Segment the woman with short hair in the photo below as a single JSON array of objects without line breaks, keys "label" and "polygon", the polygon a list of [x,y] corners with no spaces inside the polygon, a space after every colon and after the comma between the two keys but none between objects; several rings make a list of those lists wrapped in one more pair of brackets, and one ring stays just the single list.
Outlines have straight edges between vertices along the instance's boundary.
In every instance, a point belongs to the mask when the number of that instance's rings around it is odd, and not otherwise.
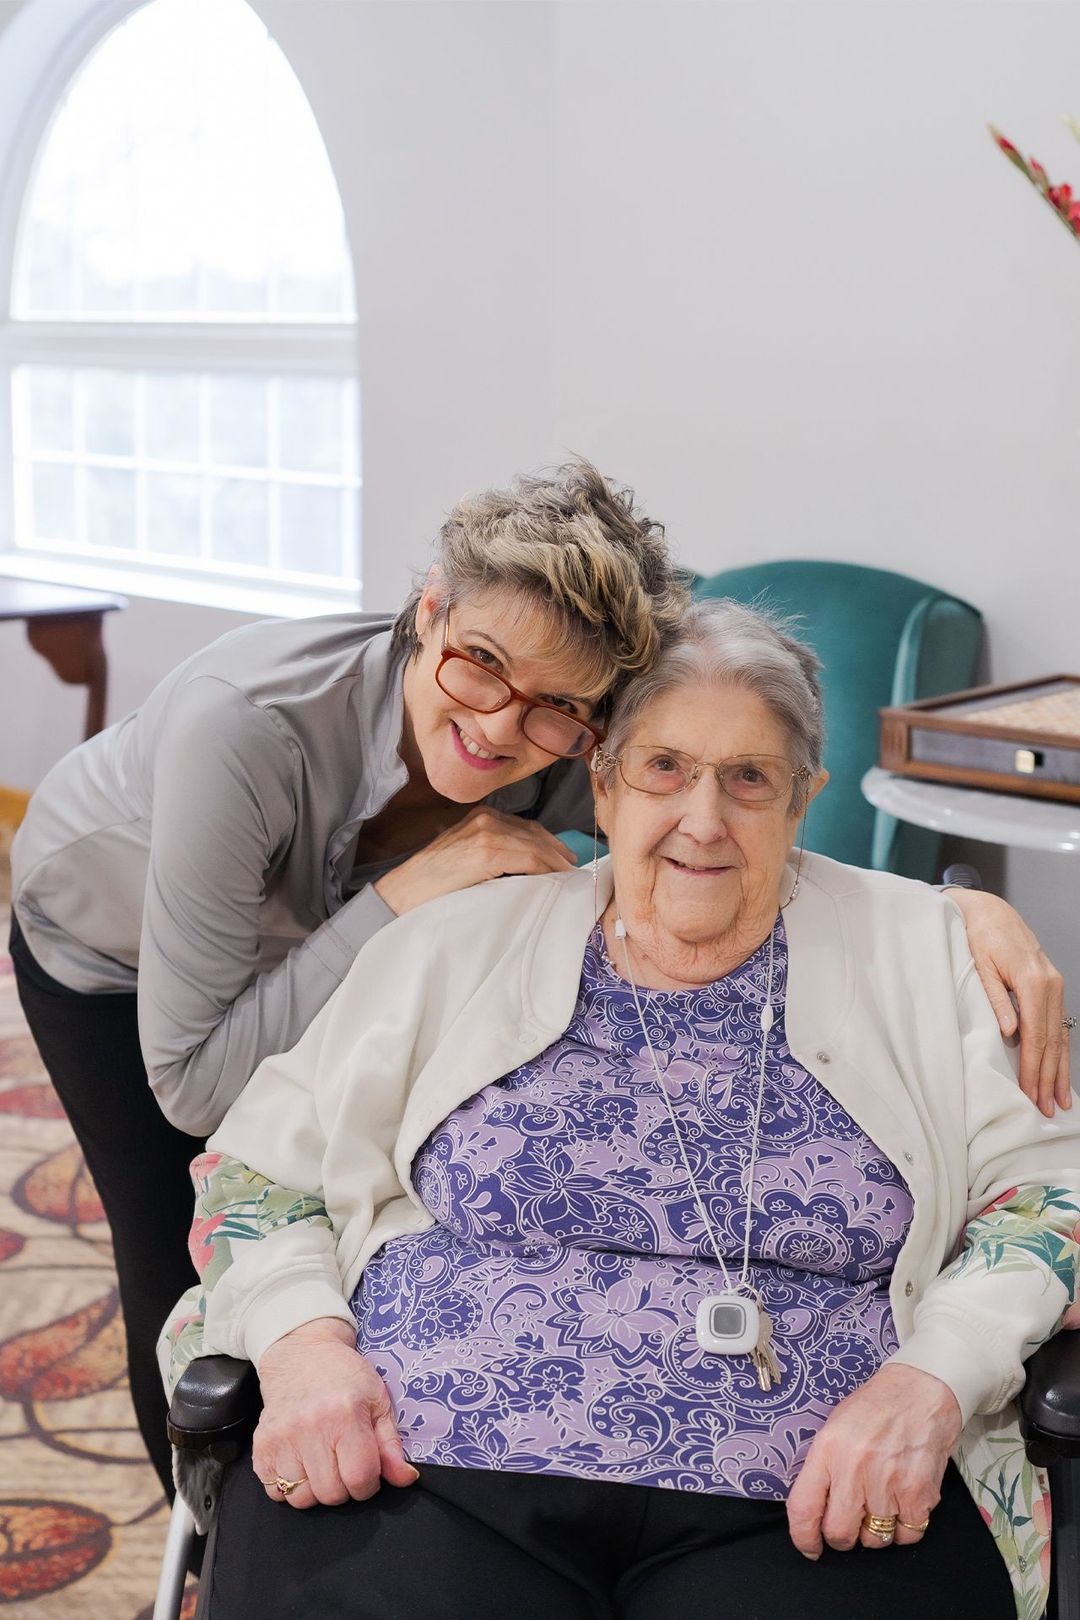
[{"label": "woman with short hair", "polygon": [[928,887],[795,852],[800,814],[826,783],[816,659],[782,627],[743,607],[698,604],[654,666],[621,693],[593,764],[598,818],[612,854],[593,870],[521,877],[452,894],[402,918],[368,950],[295,1049],[262,1064],[194,1166],[200,1199],[191,1243],[204,1279],[162,1347],[170,1380],[192,1354],[222,1352],[255,1361],[265,1402],[250,1457],[225,1475],[208,1618],[420,1614],[441,1620],[505,1611],[538,1620],[656,1620],[702,1612],[737,1620],[856,1614],[890,1620],[945,1606],[957,1620],[1029,1620],[1045,1606],[1049,1516],[1045,1477],[1026,1460],[1013,1403],[1028,1355],[1055,1330],[1077,1289],[1080,1127],[1041,1116],[1020,1092],[953,903]]},{"label": "woman with short hair", "polygon": [[441,530],[432,571],[398,617],[354,613],[251,625],[229,633],[163,679],[140,708],[63,758],[37,789],[13,846],[13,959],[25,1015],[81,1145],[112,1229],[138,1425],[164,1484],[171,1489],[165,1413],[152,1352],[162,1318],[192,1275],[184,1243],[190,1218],[189,1160],[263,1057],[294,1044],[350,969],[359,949],[403,911],[496,874],[560,871],[574,859],[556,834],[592,827],[588,779],[580,756],[593,746],[616,687],[649,665],[686,604],[660,527],[592,466],[580,462],[459,501]]}]

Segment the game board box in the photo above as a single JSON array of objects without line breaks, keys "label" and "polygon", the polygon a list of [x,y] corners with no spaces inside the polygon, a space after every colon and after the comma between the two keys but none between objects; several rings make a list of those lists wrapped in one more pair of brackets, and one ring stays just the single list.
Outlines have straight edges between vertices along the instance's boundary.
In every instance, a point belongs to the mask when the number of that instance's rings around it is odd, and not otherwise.
[{"label": "game board box", "polygon": [[1054,675],[1005,685],[985,686],[880,710],[880,764],[888,771],[920,778],[1056,800],[1080,802],[1080,675]]}]

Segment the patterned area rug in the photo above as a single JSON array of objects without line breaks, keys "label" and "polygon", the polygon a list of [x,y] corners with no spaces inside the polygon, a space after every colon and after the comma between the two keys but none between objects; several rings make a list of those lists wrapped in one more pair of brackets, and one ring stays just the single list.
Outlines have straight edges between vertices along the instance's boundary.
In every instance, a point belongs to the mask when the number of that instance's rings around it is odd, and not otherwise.
[{"label": "patterned area rug", "polygon": [[[123,1335],[107,1226],[71,1131],[21,1016],[9,957],[0,953],[0,1524],[0,1604],[31,1620],[150,1620],[167,1523],[167,1508],[137,1431],[127,1391]],[[194,1614],[194,1591],[184,1595],[183,1620]]]}]

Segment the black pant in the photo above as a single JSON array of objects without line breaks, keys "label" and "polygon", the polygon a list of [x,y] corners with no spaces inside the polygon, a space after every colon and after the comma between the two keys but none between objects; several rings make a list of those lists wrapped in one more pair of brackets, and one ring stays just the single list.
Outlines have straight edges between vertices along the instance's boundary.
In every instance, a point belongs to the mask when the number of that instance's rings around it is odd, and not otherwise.
[{"label": "black pant", "polygon": [[950,1620],[1016,1620],[1011,1583],[989,1531],[951,1463],[927,1534],[918,1545],[838,1553],[826,1548],[817,1563],[805,1560],[790,1543],[784,1504],[572,1479],[420,1465],[421,1481],[403,1490],[384,1486],[370,1501],[300,1511],[270,1500],[252,1473],[250,1449],[226,1476],[210,1583],[209,1620],[489,1620],[810,1620],[913,1620],[914,1616],[947,1614]]},{"label": "black pant", "polygon": [[194,1204],[188,1166],[203,1144],[172,1126],[162,1114],[149,1087],[139,1043],[135,994],[86,994],[72,991],[49,976],[36,962],[13,919],[10,946],[21,1004],[46,1068],[72,1126],[101,1199],[112,1233],[122,1312],[126,1328],[131,1392],[140,1432],[167,1494],[172,1497],[171,1454],[165,1428],[167,1407],[156,1362],[155,1342],[178,1296],[196,1280],[186,1247]]}]

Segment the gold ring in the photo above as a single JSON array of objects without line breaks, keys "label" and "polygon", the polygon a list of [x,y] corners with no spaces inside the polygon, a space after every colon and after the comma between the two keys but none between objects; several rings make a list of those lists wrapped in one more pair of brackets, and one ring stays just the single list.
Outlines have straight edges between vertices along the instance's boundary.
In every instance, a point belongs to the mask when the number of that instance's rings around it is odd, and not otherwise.
[{"label": "gold ring", "polygon": [[272,1482],[275,1489],[284,1497],[288,1497],[290,1493],[301,1485],[307,1482],[306,1477],[302,1476],[299,1480],[291,1481],[278,1476]]},{"label": "gold ring", "polygon": [[921,1533],[926,1531],[930,1522],[928,1518],[920,1524],[911,1524],[898,1518],[897,1522],[902,1526],[910,1531],[917,1533]]},{"label": "gold ring", "polygon": [[862,1528],[884,1543],[890,1542],[893,1538],[898,1519],[896,1515],[886,1516],[876,1516],[867,1512],[862,1521]]}]

